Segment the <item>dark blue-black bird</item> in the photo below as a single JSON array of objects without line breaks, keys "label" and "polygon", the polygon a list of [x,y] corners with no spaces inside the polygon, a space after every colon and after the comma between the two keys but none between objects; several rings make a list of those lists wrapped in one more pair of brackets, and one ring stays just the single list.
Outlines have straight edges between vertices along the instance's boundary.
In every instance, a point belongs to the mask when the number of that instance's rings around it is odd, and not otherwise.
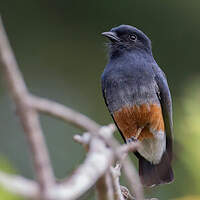
[{"label": "dark blue-black bird", "polygon": [[109,59],[101,78],[102,90],[104,99],[109,111],[125,142],[133,142],[139,140],[141,144],[135,154],[139,160],[139,173],[142,183],[146,186],[152,186],[172,182],[174,177],[171,165],[172,159],[172,148],[173,138],[172,131],[173,127],[172,116],[172,102],[170,92],[165,74],[159,67],[152,54],[151,41],[144,33],[136,28],[129,25],[120,25],[120,26],[113,28],[108,32],[101,33],[109,39]]}]

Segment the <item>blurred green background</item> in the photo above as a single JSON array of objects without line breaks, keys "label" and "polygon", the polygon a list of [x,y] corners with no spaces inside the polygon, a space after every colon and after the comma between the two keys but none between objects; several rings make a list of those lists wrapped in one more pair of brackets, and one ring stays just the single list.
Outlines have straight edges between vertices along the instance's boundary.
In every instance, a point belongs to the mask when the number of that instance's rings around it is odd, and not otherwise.
[{"label": "blurred green background", "polygon": [[[135,0],[118,1],[114,0],[104,0],[100,1],[88,0],[83,1],[79,0],[60,0],[56,1],[48,0],[21,0],[17,1],[5,0],[0,0],[0,11],[13,48],[26,82],[31,92],[37,95],[57,101],[73,108],[89,116],[101,124],[106,124],[113,122],[104,104],[100,87],[100,76],[107,61],[105,43],[105,39],[101,37],[100,33],[120,24],[130,24],[142,29],[151,39],[155,58],[160,66],[166,72],[173,99],[174,117],[175,153],[174,165],[175,171],[175,182],[169,185],[162,186],[146,191],[146,196],[157,197],[163,200],[180,198],[192,199],[192,196],[200,196],[200,118],[200,66],[199,62],[200,30],[200,1],[194,0],[173,0],[161,1],[153,0],[149,1]],[[33,178],[33,170],[29,154],[29,150],[21,127],[17,118],[13,113],[15,109],[6,92],[3,81],[0,81],[0,169],[21,174],[29,178]],[[74,143],[72,138],[75,133],[82,133],[78,130],[58,120],[45,116],[40,116],[55,172],[57,178],[63,178],[70,174],[84,159],[85,153],[80,145]],[[9,194],[0,188],[0,199],[22,199]],[[93,192],[89,192],[86,199],[94,199]]]}]

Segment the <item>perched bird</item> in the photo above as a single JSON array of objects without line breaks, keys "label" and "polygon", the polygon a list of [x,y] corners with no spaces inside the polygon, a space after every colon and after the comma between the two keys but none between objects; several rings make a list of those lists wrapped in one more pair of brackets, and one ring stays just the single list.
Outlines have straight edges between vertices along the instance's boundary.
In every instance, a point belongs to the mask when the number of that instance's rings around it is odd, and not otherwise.
[{"label": "perched bird", "polygon": [[121,135],[126,143],[137,141],[141,141],[139,147],[135,154],[139,160],[139,175],[144,186],[152,186],[172,182],[174,177],[171,165],[172,157],[172,143],[173,138],[172,131],[173,127],[172,116],[172,102],[169,87],[164,72],[160,69],[153,56],[152,53],[151,41],[144,33],[136,28],[129,25],[120,25],[120,26],[113,28],[108,32],[103,32],[102,35],[107,37],[110,41],[109,45],[109,61],[105,68],[101,78],[102,90],[104,99],[110,113]]}]

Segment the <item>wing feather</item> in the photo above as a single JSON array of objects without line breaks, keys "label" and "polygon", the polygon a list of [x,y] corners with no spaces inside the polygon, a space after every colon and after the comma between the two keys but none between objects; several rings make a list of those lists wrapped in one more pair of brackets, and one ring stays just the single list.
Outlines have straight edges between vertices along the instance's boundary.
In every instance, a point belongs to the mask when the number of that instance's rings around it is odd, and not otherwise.
[{"label": "wing feather", "polygon": [[172,100],[170,91],[168,85],[166,77],[164,73],[158,66],[154,66],[153,68],[155,75],[155,80],[158,86],[157,96],[158,96],[162,108],[162,112],[165,126],[165,130],[167,137],[167,150],[168,154],[170,157],[170,159],[172,159],[173,133],[173,128],[172,109]]}]

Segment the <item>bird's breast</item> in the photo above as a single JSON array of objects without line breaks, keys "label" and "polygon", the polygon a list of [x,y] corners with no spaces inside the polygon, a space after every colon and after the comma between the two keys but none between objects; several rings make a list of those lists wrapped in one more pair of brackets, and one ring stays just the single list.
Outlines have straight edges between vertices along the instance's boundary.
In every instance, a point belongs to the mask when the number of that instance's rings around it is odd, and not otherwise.
[{"label": "bird's breast", "polygon": [[157,86],[153,78],[149,77],[141,76],[135,74],[131,74],[128,76],[122,76],[121,73],[118,77],[115,73],[111,78],[107,78],[105,82],[103,90],[104,90],[105,97],[108,107],[109,111],[112,113],[126,106],[130,107],[134,105],[139,105],[151,103],[158,103],[159,105],[159,101],[156,91],[157,93]]}]

